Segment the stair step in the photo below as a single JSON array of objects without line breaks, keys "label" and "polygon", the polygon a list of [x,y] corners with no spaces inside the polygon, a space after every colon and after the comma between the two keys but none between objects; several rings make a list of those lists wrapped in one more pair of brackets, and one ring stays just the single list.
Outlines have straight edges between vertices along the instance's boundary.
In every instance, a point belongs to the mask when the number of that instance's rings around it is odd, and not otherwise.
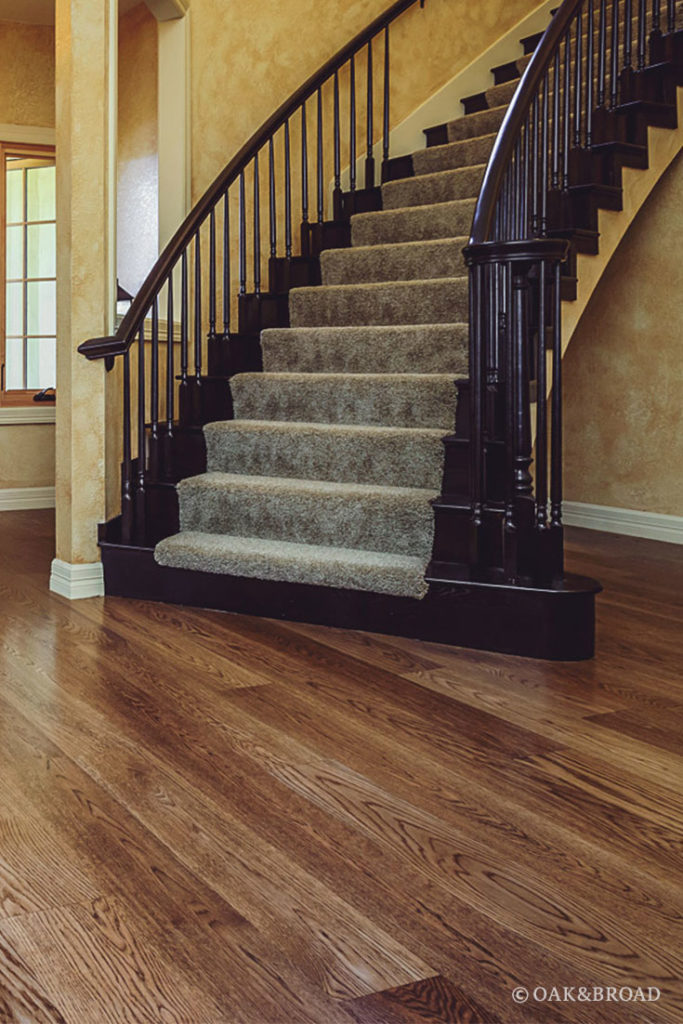
[{"label": "stair step", "polygon": [[330,250],[323,254],[321,262],[323,285],[330,285],[451,278],[466,274],[466,265],[462,253],[468,239],[464,235],[459,238],[397,243],[373,246],[360,246],[343,250]]},{"label": "stair step", "polygon": [[497,134],[491,133],[480,138],[468,139],[462,141],[431,147],[416,151],[412,156],[414,171],[416,176],[429,174],[446,170],[466,167],[487,162],[494,146]]},{"label": "stair step", "polygon": [[249,537],[240,537],[193,532],[180,533],[159,542],[155,550],[155,559],[159,565],[209,573],[310,584],[417,598],[424,597],[428,589],[424,575],[426,566],[422,559],[411,556],[346,548],[317,546]]},{"label": "stair step", "polygon": [[508,104],[503,105],[458,118],[446,123],[448,142],[455,142],[467,139],[478,138],[498,131],[507,112]]},{"label": "stair step", "polygon": [[269,372],[377,373],[410,373],[419,368],[420,372],[466,374],[468,366],[468,325],[464,323],[396,326],[392,325],[274,329],[264,331],[261,337],[264,369]]},{"label": "stair step", "polygon": [[461,237],[469,232],[476,202],[476,197],[449,202],[395,209],[359,215],[352,219],[352,246],[376,245],[432,239]]},{"label": "stair step", "polygon": [[183,480],[178,486],[181,531],[248,536],[305,544],[394,552],[428,559],[432,550],[434,517],[430,502],[438,496],[438,491],[422,489],[265,476],[251,476],[214,472]]},{"label": "stair step", "polygon": [[468,278],[464,276],[442,279],[325,286],[295,290],[290,295],[290,319],[292,327],[411,324],[421,324],[463,322],[467,320],[469,300]]},{"label": "stair step", "polygon": [[440,488],[444,457],[443,430],[296,422],[292,423],[249,420],[230,420],[207,425],[204,429],[206,441],[208,470],[238,473],[424,488]]},{"label": "stair step", "polygon": [[478,195],[486,167],[485,163],[437,172],[387,183],[382,186],[383,210],[429,205],[475,197]]},{"label": "stair step", "polygon": [[403,426],[410,424],[417,427],[453,429],[456,404],[456,392],[453,377],[449,374],[352,374],[248,373],[234,376],[230,382],[236,418],[242,419],[355,424],[382,426]]},{"label": "stair step", "polygon": [[517,58],[509,62],[499,65],[491,69],[494,79],[495,85],[500,85],[513,79],[517,79],[521,77],[532,58],[531,54]]}]

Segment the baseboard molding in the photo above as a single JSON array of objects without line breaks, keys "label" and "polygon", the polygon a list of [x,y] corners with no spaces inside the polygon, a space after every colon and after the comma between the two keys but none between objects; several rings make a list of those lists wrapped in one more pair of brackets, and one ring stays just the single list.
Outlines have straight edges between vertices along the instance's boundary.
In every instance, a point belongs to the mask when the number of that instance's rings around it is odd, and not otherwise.
[{"label": "baseboard molding", "polygon": [[565,502],[563,508],[563,517],[565,525],[650,539],[675,544],[683,544],[683,517],[642,511],[576,502]]},{"label": "baseboard molding", "polygon": [[0,511],[26,510],[37,509],[47,509],[55,507],[55,486],[50,486],[37,487],[13,488],[0,489]]},{"label": "baseboard molding", "polygon": [[104,595],[104,576],[102,563],[72,564],[57,558],[52,560],[50,580],[50,590],[71,600],[95,597]]}]

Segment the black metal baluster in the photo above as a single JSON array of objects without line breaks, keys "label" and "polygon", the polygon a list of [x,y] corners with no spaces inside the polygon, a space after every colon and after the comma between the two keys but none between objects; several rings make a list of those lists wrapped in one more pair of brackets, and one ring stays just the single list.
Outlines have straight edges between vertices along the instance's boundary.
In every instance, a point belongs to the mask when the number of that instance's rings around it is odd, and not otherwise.
[{"label": "black metal baluster", "polygon": [[551,185],[553,190],[559,189],[560,185],[560,91],[561,74],[560,67],[560,45],[558,44],[554,61],[553,92],[553,128],[552,151],[552,170]]},{"label": "black metal baluster", "polygon": [[390,153],[390,48],[389,25],[386,25],[384,32],[384,78],[383,103],[383,180],[386,180],[386,170]]},{"label": "black metal baluster", "polygon": [[241,296],[246,295],[247,285],[247,264],[246,241],[246,210],[245,181],[244,170],[241,170],[239,178],[239,271],[240,281],[239,292]]},{"label": "black metal baluster", "polygon": [[123,544],[129,544],[133,538],[134,516],[134,501],[132,481],[131,424],[131,402],[130,389],[131,385],[130,372],[130,352],[128,348],[123,355],[123,452],[121,494],[122,512],[121,535]]},{"label": "black metal baluster", "polygon": [[586,148],[590,149],[592,145],[593,135],[594,77],[594,65],[595,43],[594,34],[595,30],[594,19],[594,0],[588,0],[588,24],[587,47],[586,114],[586,137],[585,142]]},{"label": "black metal baluster", "polygon": [[546,70],[543,89],[541,132],[541,150],[542,154],[541,173],[541,203],[540,224],[541,234],[544,238],[547,233],[547,198],[549,175],[549,117],[550,83],[549,72]]},{"label": "black metal baluster", "polygon": [[660,0],[653,0],[652,7],[652,35],[661,35],[661,4]]},{"label": "black metal baluster", "polygon": [[350,164],[350,189],[353,193],[356,188],[356,89],[355,62],[355,57],[353,54],[350,59],[349,109],[349,142]]},{"label": "black metal baluster", "polygon": [[270,256],[271,260],[276,258],[277,254],[277,220],[276,197],[275,172],[274,141],[272,135],[269,141],[269,217],[270,239]]},{"label": "black metal baluster", "polygon": [[223,241],[223,324],[224,338],[228,340],[230,332],[231,306],[231,297],[230,293],[231,287],[230,260],[230,225],[229,202],[229,193],[227,189],[224,198]]},{"label": "black metal baluster", "polygon": [[209,338],[212,340],[216,338],[216,295],[217,291],[216,268],[216,227],[215,206],[210,211],[209,219],[210,233],[209,244]]},{"label": "black metal baluster", "polygon": [[607,45],[607,27],[606,23],[607,13],[607,0],[600,0],[599,44],[598,47],[598,106],[604,106],[606,97],[606,67]]},{"label": "black metal baluster", "polygon": [[610,74],[610,109],[615,109],[618,100],[619,34],[619,0],[613,0],[612,7],[611,59]]},{"label": "black metal baluster", "polygon": [[521,237],[526,238],[530,236],[529,225],[529,203],[530,181],[530,156],[531,134],[531,115],[529,115],[525,123],[524,128],[523,150],[521,184],[521,212],[520,219],[522,230]]},{"label": "black metal baluster", "polygon": [[668,0],[667,13],[667,31],[672,34],[676,28],[676,4],[675,0]]},{"label": "black metal baluster", "polygon": [[284,126],[285,171],[285,242],[286,258],[291,261],[292,253],[292,208],[291,185],[291,163],[289,122],[287,119]]},{"label": "black metal baluster", "polygon": [[159,444],[159,301],[157,295],[152,306],[151,367],[150,398],[150,468],[153,479],[157,481],[159,477],[158,466]]},{"label": "black metal baluster", "polygon": [[571,124],[571,46],[570,31],[568,28],[564,40],[564,82],[563,127],[562,172],[562,185],[564,192],[569,188],[569,159]]},{"label": "black metal baluster", "polygon": [[632,47],[633,29],[632,0],[624,0],[624,29],[623,52],[623,65],[624,69],[628,69],[632,68]]},{"label": "black metal baluster", "polygon": [[182,251],[181,262],[181,386],[181,394],[186,395],[188,384],[189,346],[189,303],[187,247]]},{"label": "black metal baluster", "polygon": [[536,494],[535,515],[537,529],[547,528],[547,464],[548,456],[547,437],[548,429],[547,422],[546,335],[546,263],[542,259],[539,266],[538,336],[537,340],[536,407],[537,430],[536,435],[536,463],[535,476]]},{"label": "black metal baluster", "polygon": [[135,499],[135,534],[139,543],[143,543],[146,538],[146,418],[145,414],[146,400],[145,357],[145,329],[143,323],[139,329],[138,338],[138,444],[137,471],[137,483]]},{"label": "black metal baluster", "polygon": [[165,476],[169,478],[171,462],[171,445],[174,433],[175,397],[175,362],[174,349],[175,337],[173,271],[168,277],[167,292],[167,341],[166,374],[166,437],[165,460]]},{"label": "black metal baluster", "polygon": [[375,163],[373,154],[374,138],[374,108],[373,85],[373,59],[372,40],[369,40],[367,50],[367,88],[366,111],[366,150],[365,173],[365,187],[369,189],[375,186]]},{"label": "black metal baluster", "polygon": [[583,27],[582,10],[579,6],[576,21],[576,43],[575,66],[574,93],[574,146],[580,149],[582,142],[582,123],[583,75]]},{"label": "black metal baluster", "polygon": [[[194,352],[195,374],[195,387],[199,388],[201,381],[202,357],[202,295],[200,232],[198,228],[195,234],[194,298],[194,313],[195,325]],[[198,393],[195,400],[199,400]]]},{"label": "black metal baluster", "polygon": [[637,64],[638,70],[642,70],[645,66],[646,60],[647,6],[647,0],[639,0],[638,21],[638,45]]},{"label": "black metal baluster", "polygon": [[324,218],[324,185],[323,181],[324,175],[323,144],[323,119],[322,96],[322,89],[318,87],[317,98],[317,222],[322,225]]},{"label": "black metal baluster", "polygon": [[302,221],[301,234],[304,252],[307,248],[309,212],[309,179],[308,156],[308,136],[307,123],[306,102],[304,101],[301,108],[301,174],[302,204]]},{"label": "black metal baluster", "polygon": [[532,141],[532,152],[531,156],[532,166],[531,207],[531,229],[532,235],[537,236],[540,232],[539,209],[539,138],[539,96],[537,92],[533,101],[531,117],[533,126]]},{"label": "black metal baluster", "polygon": [[524,206],[523,177],[523,127],[515,145],[515,236],[520,240],[523,236],[523,214]]},{"label": "black metal baluster", "polygon": [[260,185],[259,156],[256,152],[253,163],[253,262],[254,292],[258,297],[261,292],[261,225],[260,202]]},{"label": "black metal baluster", "polygon": [[334,76],[334,117],[333,121],[334,129],[334,176],[333,215],[335,220],[341,219],[341,206],[342,202],[341,183],[341,137],[340,114],[339,77],[336,70]]},{"label": "black metal baluster", "polygon": [[555,266],[554,283],[553,359],[552,368],[552,401],[551,424],[551,527],[561,527],[562,523],[562,381],[561,314],[560,267],[559,263]]}]

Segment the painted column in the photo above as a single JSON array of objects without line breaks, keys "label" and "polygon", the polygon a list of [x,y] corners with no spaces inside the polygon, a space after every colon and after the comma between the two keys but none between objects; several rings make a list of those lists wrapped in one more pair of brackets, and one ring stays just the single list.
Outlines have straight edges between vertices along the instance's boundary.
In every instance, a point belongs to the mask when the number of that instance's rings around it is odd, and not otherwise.
[{"label": "painted column", "polygon": [[77,353],[77,346],[88,338],[112,334],[114,325],[115,293],[116,100],[117,44],[117,0],[56,0],[56,83],[58,307],[56,442],[56,555],[50,580],[50,588],[69,597],[88,596],[102,592],[102,576],[97,543],[97,524],[105,518],[106,379],[103,362],[89,362]]}]

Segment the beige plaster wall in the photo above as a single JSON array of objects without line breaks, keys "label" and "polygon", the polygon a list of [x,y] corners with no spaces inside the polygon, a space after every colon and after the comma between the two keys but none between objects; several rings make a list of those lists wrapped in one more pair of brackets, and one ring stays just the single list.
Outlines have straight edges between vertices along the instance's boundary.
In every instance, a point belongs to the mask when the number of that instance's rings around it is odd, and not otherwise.
[{"label": "beige plaster wall", "polygon": [[673,163],[642,208],[607,269],[588,306],[565,357],[565,493],[567,500],[669,514],[683,515],[683,263],[679,255],[683,228],[683,153]]},{"label": "beige plaster wall", "polygon": [[2,21],[0,25],[0,123],[9,124],[53,127],[55,123],[54,80],[55,73],[54,30],[51,26],[28,25]]},{"label": "beige plaster wall", "polygon": [[120,282],[131,294],[135,294],[151,268],[158,254],[157,75],[158,55],[157,22],[144,3],[140,3],[119,19],[118,116],[117,259],[117,271]]},{"label": "beige plaster wall", "polygon": [[[55,104],[54,81],[55,68],[54,45],[54,31],[52,27],[0,22],[0,123],[5,124],[51,127],[55,125]],[[16,425],[0,423],[0,489],[53,486],[55,478],[55,466],[54,425]]]}]

